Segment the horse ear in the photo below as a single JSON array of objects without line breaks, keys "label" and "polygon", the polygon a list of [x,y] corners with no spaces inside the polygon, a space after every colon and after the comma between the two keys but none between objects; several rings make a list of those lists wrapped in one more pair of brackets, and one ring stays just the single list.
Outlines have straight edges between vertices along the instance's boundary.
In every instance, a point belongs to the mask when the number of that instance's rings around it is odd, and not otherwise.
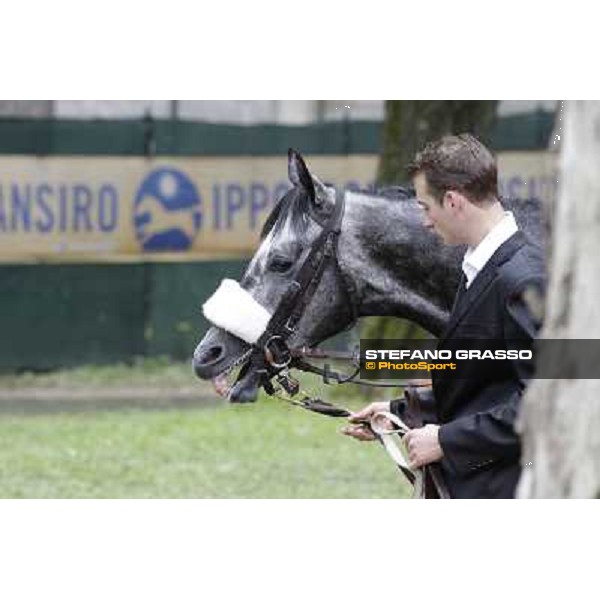
[{"label": "horse ear", "polygon": [[312,175],[312,180],[315,191],[315,195],[314,200],[315,204],[319,207],[325,207],[331,204],[335,204],[335,191],[333,188],[325,186],[316,176]]},{"label": "horse ear", "polygon": [[309,194],[313,201],[315,198],[315,189],[313,184],[313,180],[302,157],[298,152],[291,148],[288,151],[288,175],[291,182],[294,186],[302,186]]}]

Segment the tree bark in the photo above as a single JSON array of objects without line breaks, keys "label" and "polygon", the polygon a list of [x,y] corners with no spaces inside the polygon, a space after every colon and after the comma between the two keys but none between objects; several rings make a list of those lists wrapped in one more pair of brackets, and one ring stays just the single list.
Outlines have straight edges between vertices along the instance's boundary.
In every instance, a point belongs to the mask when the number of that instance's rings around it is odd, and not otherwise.
[{"label": "tree bark", "polygon": [[383,130],[382,149],[377,178],[379,183],[384,185],[407,183],[406,168],[416,153],[428,142],[447,134],[454,134],[470,132],[484,142],[488,142],[494,121],[497,101],[404,101],[388,100],[385,104],[385,116]]},{"label": "tree bark", "polygon": [[[598,259],[600,252],[600,102],[581,101],[565,103],[562,113],[560,187],[554,214],[552,248],[544,327],[540,337],[550,339],[600,339],[600,283]],[[529,387],[523,401],[518,427],[523,439],[523,462],[525,466],[517,494],[525,498],[600,498],[600,379],[574,379],[534,380]],[[575,360],[573,367],[576,371],[579,365]]]}]

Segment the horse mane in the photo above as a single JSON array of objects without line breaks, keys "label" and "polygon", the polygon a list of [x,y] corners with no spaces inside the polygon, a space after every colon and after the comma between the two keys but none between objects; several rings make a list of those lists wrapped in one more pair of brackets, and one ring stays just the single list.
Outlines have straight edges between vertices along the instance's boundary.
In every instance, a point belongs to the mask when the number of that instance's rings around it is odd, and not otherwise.
[{"label": "horse mane", "polygon": [[[360,194],[393,200],[408,200],[415,199],[416,193],[413,186],[408,187],[399,185],[390,186],[361,188],[353,191]],[[542,203],[540,199],[536,197],[519,198],[505,197],[498,194],[498,199],[502,205],[509,209],[515,207],[536,212],[540,210]]]},{"label": "horse mane", "polygon": [[266,220],[261,230],[260,237],[261,242],[272,230],[276,235],[284,225],[287,215],[291,213],[291,226],[294,232],[301,233],[306,229],[307,223],[306,217],[309,207],[309,194],[303,191],[293,188],[286,193],[275,205]]},{"label": "horse mane", "polygon": [[[536,197],[517,198],[498,195],[498,200],[506,210],[510,210],[515,209],[524,216],[540,220],[540,226],[544,228],[548,231],[550,226],[548,216],[544,210],[544,203],[540,198]],[[384,198],[395,201],[415,200],[416,196],[414,187],[408,187],[397,185],[374,188],[361,188],[355,192],[367,196],[380,198]]]},{"label": "horse mane", "polygon": [[415,198],[415,192],[413,187],[410,187],[398,185],[382,186],[379,187],[372,185],[365,187],[355,187],[349,188],[345,191],[365,196],[380,198],[396,201],[401,201]]},{"label": "horse mane", "polygon": [[268,234],[273,228],[275,224],[278,219],[282,209],[283,198],[276,203],[271,212],[264,223],[260,233],[260,240],[262,241]]},{"label": "horse mane", "polygon": [[[287,216],[291,214],[290,226],[295,233],[299,235],[305,231],[308,225],[309,195],[302,189],[292,188],[276,203],[263,225],[260,235],[261,242],[272,231],[276,234],[280,231],[286,221]],[[537,198],[506,198],[499,195],[499,200],[506,210],[516,208],[526,221],[525,225],[533,226],[543,238],[549,231],[549,223],[542,209],[542,201]],[[386,199],[392,201],[407,201],[415,198],[415,191],[413,187],[397,185],[374,187],[347,190],[358,194]],[[537,226],[529,220],[541,220]]]},{"label": "horse mane", "polygon": [[[405,200],[415,198],[415,193],[414,188],[397,185],[390,186],[386,186],[375,188],[375,190],[370,192],[373,195],[392,200]],[[364,193],[367,190],[360,190]]]},{"label": "horse mane", "polygon": [[[273,229],[276,234],[281,228],[285,220],[285,216],[292,210],[292,220],[291,225],[294,231],[299,232],[306,228],[306,222],[304,216],[308,208],[308,194],[296,189],[291,189],[276,203],[265,221],[260,233],[261,242]],[[396,201],[401,200],[407,200],[415,197],[415,193],[413,187],[406,187],[398,185],[375,187],[350,190],[356,193],[370,196],[374,196]]]}]

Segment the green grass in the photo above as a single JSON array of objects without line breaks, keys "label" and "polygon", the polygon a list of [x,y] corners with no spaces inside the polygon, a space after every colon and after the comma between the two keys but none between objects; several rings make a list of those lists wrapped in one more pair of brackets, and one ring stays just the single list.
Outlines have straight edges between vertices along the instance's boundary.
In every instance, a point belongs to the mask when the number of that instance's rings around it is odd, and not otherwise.
[{"label": "green grass", "polygon": [[132,386],[140,385],[166,387],[170,385],[191,385],[200,384],[193,374],[191,362],[174,362],[165,357],[156,358],[138,358],[130,365],[125,364],[103,365],[85,365],[73,368],[44,373],[25,372],[17,374],[7,373],[0,374],[0,388],[11,389],[28,387],[45,388],[59,388],[70,389],[83,387],[88,388],[118,387],[123,385]]},{"label": "green grass", "polygon": [[[237,406],[227,405],[191,410],[134,410],[15,415],[4,414],[0,420],[0,498],[398,498],[407,496],[408,488],[384,450],[377,443],[359,443],[337,433],[343,421],[310,413],[268,397],[253,405]],[[346,403],[357,406],[362,403],[355,400]]]},{"label": "green grass", "polygon": [[[87,366],[45,374],[0,375],[0,389],[20,391],[47,389],[98,395],[107,388],[126,393],[133,388],[151,388],[156,397],[136,403],[125,398],[116,405],[82,398],[48,401],[36,404],[6,400],[0,404],[0,498],[397,498],[409,495],[409,488],[383,449],[377,443],[359,443],[338,433],[344,421],[310,413],[263,394],[256,404],[239,406],[216,401],[211,386],[194,378],[189,363],[175,363],[161,359],[142,359],[133,365]],[[299,374],[303,386],[340,405],[357,408],[369,401],[356,386],[323,386],[314,375]],[[193,408],[175,409],[168,393],[179,385],[199,389]]]}]

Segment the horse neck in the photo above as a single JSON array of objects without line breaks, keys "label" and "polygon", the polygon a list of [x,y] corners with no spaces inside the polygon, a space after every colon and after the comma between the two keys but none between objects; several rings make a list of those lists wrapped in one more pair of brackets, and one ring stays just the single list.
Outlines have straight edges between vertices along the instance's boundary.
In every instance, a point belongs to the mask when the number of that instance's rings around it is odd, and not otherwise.
[{"label": "horse neck", "polygon": [[420,210],[414,199],[398,200],[346,192],[346,209],[340,244],[340,254],[344,269],[354,284],[359,316],[394,316],[414,321],[435,335],[439,335],[445,327],[459,276],[459,260],[457,251],[443,247],[437,238],[423,226]]}]

